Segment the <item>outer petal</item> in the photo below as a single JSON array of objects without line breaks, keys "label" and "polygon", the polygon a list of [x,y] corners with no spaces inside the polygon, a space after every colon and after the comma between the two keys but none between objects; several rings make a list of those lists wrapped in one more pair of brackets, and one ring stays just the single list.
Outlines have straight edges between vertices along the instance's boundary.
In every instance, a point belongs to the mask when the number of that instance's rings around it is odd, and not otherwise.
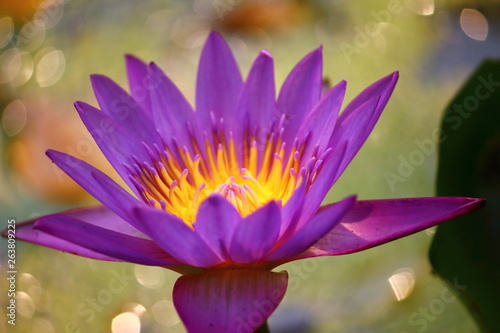
[{"label": "outer petal", "polygon": [[141,230],[139,225],[135,224],[129,213],[129,208],[141,203],[112,180],[112,179],[97,169],[85,162],[69,155],[48,149],[47,153],[48,157],[76,182],[85,189],[85,190],[127,222],[131,223],[135,228]]},{"label": "outer petal", "polygon": [[[376,96],[381,101],[377,107],[377,113],[380,115],[387,103],[392,93],[397,82],[399,77],[399,73],[397,71],[379,80],[371,85],[367,88],[354,99],[352,100],[342,113],[340,117],[339,121],[342,121],[348,117],[351,113],[356,111],[359,107],[367,101]],[[376,121],[378,118],[374,120]]]},{"label": "outer petal", "polygon": [[162,248],[172,256],[181,262],[192,266],[201,267],[210,267],[221,263],[222,261],[200,236],[180,219],[178,217],[166,212],[155,208],[145,207],[135,207],[132,213],[136,218],[138,224],[142,225],[148,235]]},{"label": "outer petal", "polygon": [[[121,127],[111,118],[103,112],[83,102],[76,102],[75,106],[82,120],[101,150],[108,160],[127,183],[128,181],[128,173],[123,166],[123,163],[134,165],[133,155],[141,161],[147,161],[150,159],[141,141],[133,137],[133,132],[127,132]],[[133,187],[129,182],[129,186]]]},{"label": "outer petal", "polygon": [[348,143],[346,155],[340,167],[336,178],[338,178],[357,153],[368,137],[374,127],[387,103],[393,91],[398,78],[398,71],[376,82],[366,89],[346,107],[345,111],[340,116],[333,134],[330,141],[329,146],[334,148],[347,142]]},{"label": "outer petal", "polygon": [[284,126],[283,141],[289,143],[288,146],[290,148],[303,121],[307,113],[311,111],[315,104],[319,101],[322,87],[322,49],[318,48],[307,55],[298,63],[288,76],[282,86],[277,103],[277,107],[281,117],[284,117]]},{"label": "outer petal", "polygon": [[[485,203],[484,199],[457,197],[434,197],[430,198],[414,198],[379,200],[357,201],[354,207],[346,214],[341,223],[312,247],[300,255],[295,259],[319,256],[344,254],[361,251],[417,232],[482,207]],[[321,207],[321,211],[328,209],[329,205]]]},{"label": "outer petal", "polygon": [[196,88],[196,110],[200,115],[203,124],[210,124],[212,121],[210,113],[213,112],[216,121],[223,118],[226,125],[232,124],[233,116],[239,94],[242,84],[242,78],[236,62],[229,47],[224,40],[218,33],[212,32],[208,37],[202,52],[199,65]]},{"label": "outer petal", "polygon": [[60,212],[56,214],[66,216],[100,227],[123,234],[146,239],[150,239],[149,237],[135,228],[107,207],[102,205],[100,206],[94,206],[82,208],[78,208]]},{"label": "outer petal", "polygon": [[90,224],[71,217],[66,215],[55,214],[44,217],[35,222],[34,228],[46,233],[88,249],[123,261],[146,265],[161,266],[175,265],[179,263],[164,252],[153,241],[124,234]]},{"label": "outer petal", "polygon": [[91,80],[96,97],[102,110],[107,114],[128,133],[132,133],[136,141],[141,142],[145,142],[151,146],[154,144],[160,144],[161,142],[154,125],[150,117],[137,103],[129,94],[109,78],[103,75],[91,75]]},{"label": "outer petal", "polygon": [[200,236],[219,257],[224,259],[228,259],[227,256],[228,251],[235,227],[239,224],[242,219],[239,213],[232,204],[223,197],[219,195],[212,195],[200,205],[197,215],[196,222],[194,225],[196,231]]},{"label": "outer petal", "polygon": [[179,315],[187,329],[191,333],[230,333],[253,332],[264,323],[280,303],[286,291],[289,275],[285,272],[278,273],[260,270],[244,270],[220,269],[194,275],[186,275],[179,278],[174,286],[173,295],[173,301]]},{"label": "outer petal", "polygon": [[258,261],[274,247],[278,238],[281,225],[281,216],[280,209],[273,200],[263,207],[262,207],[241,221],[235,230],[231,244],[229,254],[232,260],[238,263],[249,264]]},{"label": "outer petal", "polygon": [[[34,229],[34,225],[40,218],[36,218],[16,225],[16,238],[37,244],[67,252],[76,254],[85,257],[94,259],[114,261],[122,261],[120,260],[91,250],[68,241]],[[86,222],[91,222],[111,230],[118,230],[127,234],[134,235],[133,229],[129,229],[130,227],[119,217],[104,206],[97,206],[82,209],[78,209],[67,211],[60,213],[68,216],[82,220]],[[6,234],[1,234],[5,236]]]},{"label": "outer petal", "polygon": [[365,141],[376,122],[371,123],[379,101],[377,98],[369,100],[359,107],[356,112],[354,112],[342,122],[337,124],[331,139],[332,144],[331,146],[334,150],[343,144],[347,148],[340,164],[336,175],[334,181],[338,179],[357,153]]},{"label": "outer petal", "polygon": [[282,244],[268,256],[266,257],[266,261],[274,261],[289,258],[306,250],[321,239],[341,221],[344,216],[356,201],[356,196],[351,196],[337,203],[330,205],[317,214],[304,226]]},{"label": "outer petal", "polygon": [[126,55],[125,57],[127,73],[129,84],[130,91],[135,101],[140,105],[144,112],[151,116],[151,104],[149,92],[150,88],[150,84],[148,81],[148,67],[143,61],[136,57],[131,55]]}]

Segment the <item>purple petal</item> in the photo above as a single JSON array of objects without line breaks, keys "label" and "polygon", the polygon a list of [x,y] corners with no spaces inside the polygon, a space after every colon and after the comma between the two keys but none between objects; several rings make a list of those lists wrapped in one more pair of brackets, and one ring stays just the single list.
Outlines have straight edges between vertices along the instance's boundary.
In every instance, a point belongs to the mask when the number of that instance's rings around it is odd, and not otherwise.
[{"label": "purple petal", "polygon": [[130,91],[134,99],[141,107],[147,114],[151,116],[151,104],[149,92],[150,89],[148,79],[148,66],[141,60],[131,55],[126,55],[125,57],[127,73],[129,84]]},{"label": "purple petal", "polygon": [[276,261],[286,259],[294,256],[306,250],[316,243],[321,239],[341,221],[344,216],[354,204],[356,201],[356,196],[352,196],[330,205],[325,209],[322,210],[317,214],[292,236],[282,244],[267,257],[266,256],[266,261]]},{"label": "purple petal", "polygon": [[[330,255],[338,255],[356,252],[380,245],[417,232],[477,209],[485,205],[485,200],[481,199],[458,197],[433,197],[429,198],[414,198],[379,200],[357,201],[355,205],[345,216],[340,224],[308,250],[298,256],[301,258]],[[321,207],[321,211],[328,209],[329,205]]]},{"label": "purple petal", "polygon": [[145,142],[151,146],[154,144],[160,144],[161,142],[154,125],[148,114],[142,110],[142,109],[130,95],[113,81],[107,77],[102,75],[91,75],[91,80],[96,97],[102,110],[108,115],[128,133],[131,133],[136,141],[141,142]]},{"label": "purple petal", "polygon": [[197,137],[198,144],[203,144],[202,135],[203,132],[200,127],[198,121],[192,108],[184,96],[175,85],[155,63],[149,64],[149,77],[151,84],[150,89],[152,112],[153,118],[157,128],[162,137],[168,141],[174,137],[181,143],[181,147],[185,145],[190,148],[190,142],[191,136]]},{"label": "purple petal", "polygon": [[393,91],[398,78],[398,71],[376,82],[366,89],[347,106],[340,116],[333,134],[330,141],[329,146],[334,148],[347,142],[348,143],[346,155],[340,167],[336,178],[340,177],[342,173],[357,153],[368,137],[377,122]]},{"label": "purple petal", "polygon": [[298,132],[299,134],[299,142],[303,142],[307,135],[310,135],[308,147],[302,155],[306,162],[313,150],[318,144],[320,153],[326,149],[332,135],[344,97],[346,89],[346,81],[342,81],[329,90],[321,99],[311,112],[307,114]]},{"label": "purple petal", "polygon": [[232,124],[234,112],[242,84],[242,78],[236,62],[229,47],[221,36],[217,32],[212,32],[208,37],[202,52],[199,65],[196,88],[196,110],[201,118],[201,124],[212,124],[210,112],[213,112],[216,121],[223,117],[225,125]]},{"label": "purple petal", "polygon": [[229,254],[232,260],[238,263],[247,264],[253,263],[258,261],[270,251],[275,245],[278,238],[281,225],[281,216],[280,209],[273,200],[263,207],[262,207],[241,221],[235,230],[231,244]]},{"label": "purple petal", "polygon": [[229,333],[253,332],[264,323],[280,303],[286,291],[289,275],[285,272],[278,273],[260,270],[248,270],[223,269],[207,271],[201,274],[186,275],[179,278],[176,283],[173,290],[173,303],[188,332],[218,333],[222,332]]},{"label": "purple petal", "polygon": [[316,213],[328,192],[332,187],[336,179],[336,176],[346,153],[346,145],[344,142],[344,145],[337,147],[337,150],[332,150],[323,160],[322,167],[319,169],[314,181],[308,189],[304,199],[303,208],[296,227],[301,228]]},{"label": "purple petal", "polygon": [[232,204],[223,197],[219,195],[210,195],[200,206],[197,214],[196,223],[193,225],[196,231],[199,235],[218,256],[226,261],[229,247],[233,234],[236,225],[238,225],[242,219],[239,213]]},{"label": "purple petal", "polygon": [[[265,133],[257,133],[257,142],[261,147],[265,141],[261,136],[266,134],[270,130],[273,123],[277,123],[279,119],[276,108],[276,104],[273,60],[271,54],[266,51],[261,51],[259,55],[254,62],[250,70],[239,97],[237,111],[235,115],[234,126],[234,133],[237,142],[241,142],[245,130],[249,133],[253,133],[256,128],[261,131],[265,130]],[[247,124],[250,128],[244,128]]]},{"label": "purple petal", "polygon": [[199,235],[187,225],[178,217],[169,213],[155,208],[145,207],[135,207],[132,212],[136,219],[138,224],[141,224],[146,234],[150,236],[156,243],[168,253],[179,261],[192,266],[201,267],[211,267],[221,263],[222,261]]},{"label": "purple petal", "polygon": [[55,214],[43,217],[37,220],[34,225],[35,229],[54,236],[95,252],[103,254],[123,261],[146,265],[159,266],[166,266],[179,264],[158,247],[153,241],[124,234],[90,224],[66,215]]},{"label": "purple petal", "polygon": [[[40,218],[36,218],[16,225],[16,238],[33,243],[89,258],[101,260],[116,261],[123,261],[103,254],[96,252],[84,247],[75,244],[68,241],[34,229],[34,224]],[[87,221],[92,221],[96,224],[101,224],[105,227],[111,230],[118,228],[122,230],[120,220],[117,216],[103,206],[84,208],[62,212],[62,214]],[[6,237],[6,230],[1,234]]]},{"label": "purple petal", "polygon": [[299,187],[295,190],[291,197],[282,208],[282,219],[279,237],[281,238],[290,236],[290,232],[294,231],[300,218],[302,212],[306,191],[306,183],[304,180]]},{"label": "purple petal", "polygon": [[135,163],[132,157],[135,156],[141,161],[146,161],[150,159],[143,146],[141,141],[134,137],[134,132],[127,132],[122,128],[111,118],[103,112],[83,102],[76,102],[75,106],[82,120],[99,147],[108,160],[126,182],[128,178],[128,174],[121,164],[126,163],[133,165]]},{"label": "purple petal", "polygon": [[69,176],[90,194],[127,222],[131,223],[135,228],[141,230],[139,225],[134,224],[134,220],[129,216],[129,209],[141,203],[105,174],[87,163],[72,156],[49,149],[46,153],[51,160]]},{"label": "purple petal", "polygon": [[311,111],[320,98],[322,86],[322,49],[318,48],[307,55],[298,63],[288,76],[282,86],[277,103],[277,108],[280,115],[284,117],[284,129],[283,140],[291,146],[301,125],[307,113]]},{"label": "purple petal", "polygon": [[63,215],[80,220],[87,223],[123,234],[146,239],[150,239],[149,237],[135,228],[133,226],[107,207],[101,205],[99,206],[95,206],[73,209],[57,213],[59,215]]},{"label": "purple petal", "polygon": [[[346,118],[363,104],[374,97],[380,99],[379,105],[377,105],[377,114],[380,115],[387,103],[392,94],[399,77],[399,73],[397,71],[379,80],[371,85],[350,102],[341,115],[339,121],[342,121]],[[375,123],[378,118],[375,119]]]}]

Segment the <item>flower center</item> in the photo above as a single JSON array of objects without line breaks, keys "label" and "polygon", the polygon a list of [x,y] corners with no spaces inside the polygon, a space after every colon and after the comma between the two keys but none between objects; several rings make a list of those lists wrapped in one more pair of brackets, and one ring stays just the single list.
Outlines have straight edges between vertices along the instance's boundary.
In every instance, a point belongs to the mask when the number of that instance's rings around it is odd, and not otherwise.
[{"label": "flower center", "polygon": [[216,150],[207,139],[203,150],[195,142],[190,149],[186,147],[181,148],[174,144],[162,150],[155,146],[155,151],[147,147],[152,163],[136,161],[134,167],[127,166],[135,186],[145,202],[153,206],[176,215],[189,225],[195,222],[198,209],[201,202],[213,193],[219,193],[232,203],[242,216],[247,216],[273,199],[284,205],[303,179],[299,171],[300,163],[300,150],[296,149],[286,156],[285,145],[273,135],[269,135],[265,143],[260,145],[254,140],[244,143],[237,148],[231,134],[230,139],[224,140],[219,136],[215,137]]}]

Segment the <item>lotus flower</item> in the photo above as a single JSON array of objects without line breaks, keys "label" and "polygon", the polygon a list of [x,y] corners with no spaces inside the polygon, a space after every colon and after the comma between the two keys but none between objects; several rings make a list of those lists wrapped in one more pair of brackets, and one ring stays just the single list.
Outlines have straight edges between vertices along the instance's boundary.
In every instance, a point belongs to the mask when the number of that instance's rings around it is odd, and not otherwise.
[{"label": "lotus flower", "polygon": [[91,79],[101,110],[79,101],[75,105],[81,118],[104,154],[131,190],[119,186],[109,177],[85,162],[60,152],[49,150],[47,156],[103,205],[67,211],[34,219],[18,226],[17,238],[90,258],[165,267],[182,274],[173,288],[173,303],[188,332],[251,332],[263,325],[282,300],[287,287],[287,273],[271,271],[283,263],[311,257],[339,255],[364,250],[419,231],[480,207],[482,199],[452,197],[357,201],[354,196],[320,207],[325,196],[364,143],[393,92],[398,76],[397,71],[376,82],[361,93],[339,114],[347,83],[343,80],[322,95],[322,49],[317,49],[306,55],[288,75],[276,100],[272,56],[264,50],[257,57],[244,82],[228,45],[218,33],[210,33],[202,52],[197,78],[195,111],[168,77],[153,63],[148,65],[133,56],[126,57],[131,96],[107,77],[95,74]]}]

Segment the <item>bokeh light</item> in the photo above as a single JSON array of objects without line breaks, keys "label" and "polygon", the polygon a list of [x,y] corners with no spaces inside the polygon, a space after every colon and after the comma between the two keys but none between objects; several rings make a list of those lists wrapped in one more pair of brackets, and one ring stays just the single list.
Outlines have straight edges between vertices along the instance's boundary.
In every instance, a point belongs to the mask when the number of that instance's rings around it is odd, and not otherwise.
[{"label": "bokeh light", "polygon": [[120,314],[113,318],[111,328],[111,333],[140,333],[141,329],[141,325],[139,317],[135,314],[130,312],[125,312]]},{"label": "bokeh light", "polygon": [[477,40],[482,41],[486,40],[488,33],[488,23],[486,19],[483,14],[476,10],[467,8],[462,10],[460,17],[460,24],[462,29],[467,36],[473,39]]},{"label": "bokeh light", "polygon": [[415,283],[415,279],[414,272],[411,268],[405,268],[397,270],[393,275],[389,277],[388,281],[392,289],[397,300],[401,301],[407,298],[412,292],[414,288]]}]

